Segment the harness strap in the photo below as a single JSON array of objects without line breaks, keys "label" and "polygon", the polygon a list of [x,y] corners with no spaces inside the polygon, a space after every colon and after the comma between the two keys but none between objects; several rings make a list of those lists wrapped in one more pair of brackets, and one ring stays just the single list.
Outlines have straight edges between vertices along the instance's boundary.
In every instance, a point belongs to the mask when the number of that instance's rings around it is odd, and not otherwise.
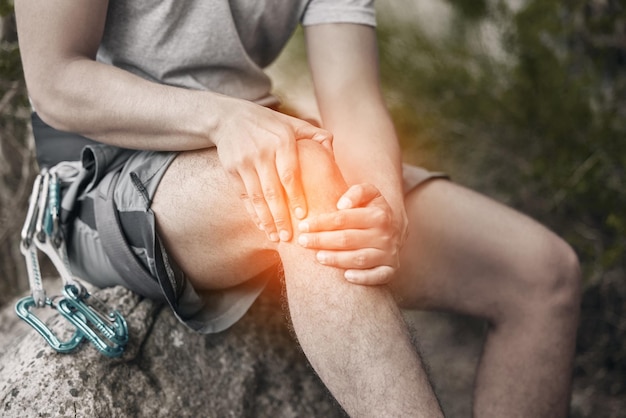
[{"label": "harness strap", "polygon": [[81,159],[81,152],[85,146],[97,145],[97,142],[89,139],[77,134],[58,130],[45,123],[36,113],[31,113],[31,124],[36,147],[37,160],[39,167],[52,167],[61,162],[68,161],[77,161]]},{"label": "harness strap", "polygon": [[[94,202],[94,212],[97,230],[105,252],[109,259],[114,260],[113,267],[121,277],[129,278],[128,287],[135,292],[152,299],[161,300],[164,296],[150,284],[156,280],[139,261],[130,248],[120,228],[118,213],[115,204],[113,195],[120,173],[116,172],[113,176],[108,176],[103,179],[101,185]],[[163,289],[169,299],[171,295],[174,301],[174,291],[169,284],[165,286],[161,283]]]}]

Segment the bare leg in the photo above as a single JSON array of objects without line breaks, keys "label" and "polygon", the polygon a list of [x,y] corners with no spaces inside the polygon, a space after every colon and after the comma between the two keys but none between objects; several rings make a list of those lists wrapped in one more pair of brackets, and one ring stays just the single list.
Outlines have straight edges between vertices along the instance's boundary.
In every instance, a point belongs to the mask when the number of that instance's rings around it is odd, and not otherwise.
[{"label": "bare leg", "polygon": [[476,379],[474,410],[476,416],[503,417],[561,417],[567,415],[576,330],[578,322],[580,274],[577,259],[571,248],[549,231],[523,215],[452,183],[437,179],[411,192],[406,199],[410,222],[409,240],[404,248],[399,277],[392,283],[393,289],[403,307],[453,311],[487,319],[491,325]]},{"label": "bare leg", "polygon": [[[228,286],[252,277],[277,261],[272,250],[277,250],[283,263],[290,311],[295,331],[304,351],[321,378],[348,413],[354,416],[441,416],[441,412],[417,355],[413,349],[396,303],[386,287],[362,287],[347,283],[339,270],[321,265],[315,261],[312,252],[292,243],[273,244],[249,221],[240,201],[230,188],[213,151],[184,154],[177,158],[162,181],[153,204],[160,232],[171,254],[199,290]],[[338,170],[322,147],[309,141],[299,141],[299,151],[311,213],[332,210],[338,197],[345,187]]]}]

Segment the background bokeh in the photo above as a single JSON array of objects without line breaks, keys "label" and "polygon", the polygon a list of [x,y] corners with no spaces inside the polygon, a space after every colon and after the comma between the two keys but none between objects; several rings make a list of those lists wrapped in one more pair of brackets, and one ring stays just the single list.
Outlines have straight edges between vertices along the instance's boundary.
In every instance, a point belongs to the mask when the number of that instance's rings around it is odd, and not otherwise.
[{"label": "background bokeh", "polygon": [[[378,0],[381,70],[386,97],[408,161],[450,173],[453,179],[531,215],[562,235],[578,252],[584,271],[584,294],[577,350],[572,416],[604,417],[617,416],[626,409],[626,194],[626,3],[618,0]],[[0,0],[1,27],[0,63],[0,304],[27,289],[24,265],[18,247],[18,237],[35,168],[28,124],[29,110],[21,71],[10,0]],[[270,68],[278,95],[294,107],[316,114],[303,50],[302,31],[298,31],[280,60]]]}]

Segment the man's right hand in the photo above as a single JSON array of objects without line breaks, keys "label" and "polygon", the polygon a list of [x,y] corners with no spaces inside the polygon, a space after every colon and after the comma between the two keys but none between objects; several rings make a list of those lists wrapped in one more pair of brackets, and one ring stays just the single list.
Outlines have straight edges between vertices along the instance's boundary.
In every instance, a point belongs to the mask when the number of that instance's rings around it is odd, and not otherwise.
[{"label": "man's right hand", "polygon": [[307,139],[317,141],[332,151],[332,134],[297,118],[291,117],[253,103],[237,99],[225,98],[224,118],[221,119],[211,139],[216,145],[220,160],[253,221],[273,241],[289,241],[293,235],[292,230],[291,213],[301,220],[307,213],[307,204],[302,185],[296,144],[296,140]]}]

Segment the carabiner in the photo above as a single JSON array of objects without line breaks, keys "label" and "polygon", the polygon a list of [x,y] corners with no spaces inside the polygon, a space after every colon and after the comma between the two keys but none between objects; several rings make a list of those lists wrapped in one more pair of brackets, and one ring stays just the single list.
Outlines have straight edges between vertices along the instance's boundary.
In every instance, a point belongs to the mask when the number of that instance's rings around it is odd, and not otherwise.
[{"label": "carabiner", "polygon": [[[32,308],[37,306],[37,304],[32,296],[28,296],[19,300],[16,305],[15,309],[18,316],[34,328],[54,350],[63,353],[68,353],[76,349],[81,344],[84,339],[84,337],[77,327],[74,333],[70,339],[66,341],[61,341],[53,331],[40,319],[31,311]],[[50,299],[47,299],[45,304],[51,306],[52,306]]]},{"label": "carabiner", "polygon": [[38,207],[42,179],[42,175],[38,174],[34,180],[33,189],[29,201],[29,205],[25,222],[21,232],[21,245],[27,248],[31,246],[34,233]]},{"label": "carabiner", "polygon": [[69,321],[80,330],[83,335],[102,353],[110,357],[116,357],[122,354],[128,341],[128,330],[126,322],[121,314],[115,310],[111,310],[105,314],[88,301],[92,297],[84,288],[69,284],[64,287],[63,291],[64,297],[57,301],[57,310]]},{"label": "carabiner", "polygon": [[54,246],[58,248],[62,242],[62,238],[59,225],[60,207],[60,182],[56,173],[57,172],[50,172],[49,177],[49,182],[48,203],[44,220],[43,227],[47,236],[49,236]]}]

